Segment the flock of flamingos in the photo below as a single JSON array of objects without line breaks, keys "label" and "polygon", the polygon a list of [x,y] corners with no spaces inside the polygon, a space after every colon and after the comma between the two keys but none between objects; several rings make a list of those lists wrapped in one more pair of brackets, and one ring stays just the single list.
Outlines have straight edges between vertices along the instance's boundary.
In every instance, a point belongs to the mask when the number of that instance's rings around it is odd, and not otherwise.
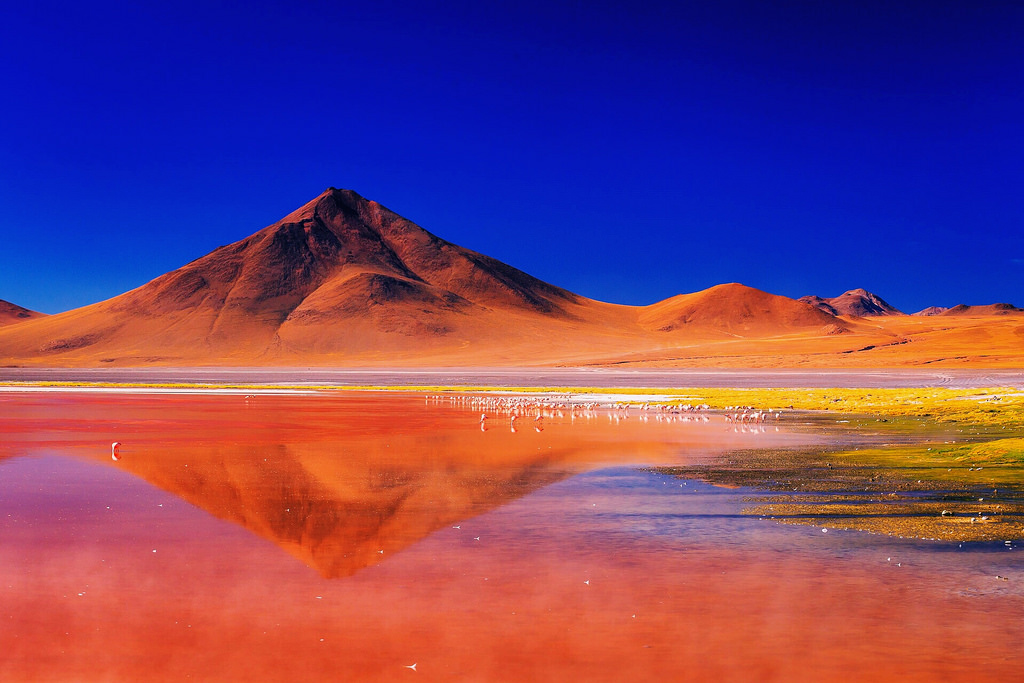
[{"label": "flock of flamingos", "polygon": [[[508,418],[510,431],[516,434],[521,427],[519,421],[530,424],[537,433],[543,431],[545,419],[569,419],[572,423],[579,419],[593,420],[602,413],[606,414],[609,421],[617,424],[637,412],[641,422],[649,422],[652,414],[657,422],[684,422],[707,423],[711,421],[709,404],[675,405],[643,403],[583,401],[571,394],[541,397],[513,396],[427,395],[426,403],[447,404],[480,413],[479,424],[481,431],[489,430],[489,420],[500,417]],[[751,406],[728,406],[723,414],[724,420],[733,424],[735,429],[763,428],[766,422],[779,420],[782,414],[781,410],[757,409]],[[112,442],[111,447],[111,459],[119,462],[121,442]],[[254,398],[247,394],[246,399]]]},{"label": "flock of flamingos", "polygon": [[[481,431],[487,431],[491,422],[498,418],[507,418],[511,433],[517,433],[522,423],[528,423],[537,432],[543,431],[545,419],[569,419],[572,423],[579,419],[593,419],[604,412],[610,422],[618,423],[637,413],[641,421],[646,422],[652,418],[659,422],[687,422],[710,423],[709,404],[682,405],[653,404],[649,402],[635,403],[582,400],[570,394],[540,397],[514,396],[426,395],[426,403],[444,403],[480,413],[479,424]],[[723,414],[724,421],[737,426],[763,426],[766,422],[779,420],[782,414],[781,410],[755,408],[751,406],[728,406]]]}]

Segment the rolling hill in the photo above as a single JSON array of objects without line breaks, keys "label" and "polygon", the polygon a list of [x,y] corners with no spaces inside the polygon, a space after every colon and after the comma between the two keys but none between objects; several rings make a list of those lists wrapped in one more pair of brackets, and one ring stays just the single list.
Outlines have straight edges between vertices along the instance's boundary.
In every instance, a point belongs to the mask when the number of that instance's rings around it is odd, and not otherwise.
[{"label": "rolling hill", "polygon": [[938,314],[945,316],[976,316],[999,315],[1015,315],[1024,314],[1024,310],[1011,304],[1005,303],[997,303],[986,305],[970,305],[960,304],[945,310]]},{"label": "rolling hill", "polygon": [[28,320],[45,316],[46,314],[30,310],[12,303],[0,299],[0,326],[24,322]]},{"label": "rolling hill", "polygon": [[679,295],[648,306],[626,306],[595,301],[540,280],[495,259],[452,244],[356,192],[330,188],[281,220],[112,299],[55,315],[34,318],[0,328],[0,366],[277,366],[572,365],[809,366],[984,362],[1005,367],[1024,365],[1017,319],[1002,308],[970,315],[907,317],[870,292],[855,289],[833,299],[794,300],[735,283]]},{"label": "rolling hill", "polygon": [[778,335],[779,331],[818,330],[835,332],[846,327],[837,321],[836,316],[805,302],[765,292],[736,283],[728,283],[695,293],[678,295],[646,307],[640,317],[641,324],[648,328],[667,332],[683,329],[687,326],[733,334],[749,335],[754,334]]}]

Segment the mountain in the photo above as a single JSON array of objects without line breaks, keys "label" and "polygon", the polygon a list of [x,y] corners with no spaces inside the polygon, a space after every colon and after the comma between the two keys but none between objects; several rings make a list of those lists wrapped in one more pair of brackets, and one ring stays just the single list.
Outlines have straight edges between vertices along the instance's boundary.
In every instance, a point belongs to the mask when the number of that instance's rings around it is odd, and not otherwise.
[{"label": "mountain", "polygon": [[808,296],[802,297],[798,300],[815,306],[825,312],[835,315],[866,317],[894,315],[903,315],[903,313],[889,304],[880,297],[861,288],[846,291],[838,297],[826,298],[815,296]]},{"label": "mountain", "polygon": [[931,306],[926,308],[912,314],[912,315],[917,316],[929,316],[938,315],[950,310],[946,307],[935,306]]},{"label": "mountain", "polygon": [[[234,363],[310,355],[423,351],[448,346],[463,347],[481,336],[481,326],[494,330],[516,317],[566,322],[578,319],[591,301],[539,280],[504,263],[445,241],[356,192],[331,188],[281,220],[240,241],[227,245],[113,299],[55,316],[20,335],[0,340],[0,348],[14,355],[74,356],[96,362],[192,362],[199,360]],[[529,329],[519,328],[519,336],[529,335]]]},{"label": "mountain", "polygon": [[476,306],[518,308],[565,316],[564,307],[577,301],[576,295],[543,282],[501,262],[446,242],[389,210],[350,191],[330,189],[276,223],[235,244],[223,247],[129,294],[122,303],[127,307],[147,306],[166,314],[195,308],[197,303],[229,317],[221,325],[241,316],[256,315],[282,323],[309,320],[362,308],[367,297],[372,304],[409,303],[454,310]]},{"label": "mountain", "polygon": [[840,315],[839,311],[826,299],[816,295],[809,295],[798,298],[797,301],[811,305],[820,310],[831,315],[836,316]]},{"label": "mountain", "polygon": [[948,316],[966,316],[989,315],[1007,315],[1024,313],[1024,310],[1011,304],[1005,303],[997,303],[986,305],[968,305],[960,304],[944,311],[939,315]]},{"label": "mountain", "polygon": [[35,318],[45,316],[46,314],[33,311],[0,299],[0,326],[23,322]]},{"label": "mountain", "polygon": [[692,367],[867,366],[982,363],[1006,368],[1024,365],[1020,320],[1001,307],[935,320],[907,317],[870,292],[853,290],[833,299],[808,298],[798,301],[732,282],[677,296],[643,307],[598,302],[542,281],[503,262],[446,241],[355,191],[330,188],[284,218],[236,242],[217,249],[118,297],[73,310],[0,327],[0,366],[102,367],[107,366],[288,366],[381,367],[464,366],[481,367],[562,365]]},{"label": "mountain", "polygon": [[758,334],[774,335],[801,329],[816,329],[838,324],[835,316],[804,302],[769,293],[737,283],[728,283],[690,294],[682,294],[643,308],[639,319],[644,328],[666,332],[684,329],[688,326],[742,336]]}]

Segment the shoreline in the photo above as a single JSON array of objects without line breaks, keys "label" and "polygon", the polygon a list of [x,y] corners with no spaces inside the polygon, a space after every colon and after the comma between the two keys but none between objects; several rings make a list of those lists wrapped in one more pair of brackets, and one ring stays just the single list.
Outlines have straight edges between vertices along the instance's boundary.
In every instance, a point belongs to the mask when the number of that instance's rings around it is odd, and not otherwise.
[{"label": "shoreline", "polygon": [[1024,389],[1024,369],[958,369],[946,370],[930,369],[882,368],[859,370],[761,369],[655,369],[611,370],[604,368],[526,368],[522,367],[324,368],[195,367],[191,368],[9,368],[0,368],[0,383],[42,383],[46,382],[142,385],[223,385],[253,387],[262,385],[296,387],[326,386],[333,387],[481,387],[508,388],[531,387],[640,389],[727,388],[737,389],[924,388],[929,387],[963,389],[998,387]]},{"label": "shoreline", "polygon": [[992,386],[961,388],[947,386],[911,388],[901,387],[817,388],[797,387],[684,387],[674,388],[594,386],[585,387],[559,386],[431,385],[384,384],[368,385],[152,383],[82,382],[6,382],[0,379],[0,396],[54,393],[145,395],[229,395],[250,397],[271,395],[324,396],[363,392],[421,394],[427,399],[458,395],[523,395],[546,401],[577,403],[627,404],[634,407],[647,403],[653,406],[681,407],[685,404],[702,405],[713,411],[762,410],[811,411],[834,415],[872,416],[876,418],[911,418],[1005,429],[1017,433],[1024,429],[1024,389]]}]

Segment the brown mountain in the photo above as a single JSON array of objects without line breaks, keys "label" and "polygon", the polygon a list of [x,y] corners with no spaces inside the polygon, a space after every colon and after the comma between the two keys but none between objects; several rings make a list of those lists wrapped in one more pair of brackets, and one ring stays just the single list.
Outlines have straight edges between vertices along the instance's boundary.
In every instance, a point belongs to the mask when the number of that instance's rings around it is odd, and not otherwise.
[{"label": "brown mountain", "polygon": [[[594,301],[542,281],[497,260],[447,242],[375,202],[348,190],[329,189],[291,214],[244,239],[218,249],[125,294],[89,306],[0,328],[0,366],[142,366],[478,366],[585,365],[734,366],[747,367],[917,364],[961,364],[977,356],[985,363],[1018,367],[1024,359],[1013,317],[996,327],[972,314],[939,326],[901,315],[883,300],[861,289],[830,299],[797,301],[733,283],[678,296],[647,306],[625,306]],[[976,339],[985,337],[984,355]],[[872,316],[870,323],[852,316]]]},{"label": "brown mountain", "polygon": [[119,297],[54,316],[22,334],[0,339],[0,349],[14,356],[73,357],[87,361],[172,362],[259,362],[263,359],[332,354],[397,352],[464,345],[480,336],[480,325],[494,330],[516,316],[562,322],[575,320],[590,301],[541,281],[499,261],[447,242],[356,192],[331,188],[285,218],[238,242],[220,248]]},{"label": "brown mountain", "polygon": [[407,304],[453,310],[477,307],[515,308],[565,316],[564,307],[576,302],[578,297],[491,258],[448,243],[389,210],[350,191],[330,189],[280,221],[235,244],[223,247],[125,296],[124,307],[149,307],[163,314],[195,309],[200,302],[221,315],[217,328],[253,315],[288,324],[350,312],[370,304]]},{"label": "brown mountain", "polygon": [[929,316],[938,315],[950,310],[946,307],[936,306],[931,306],[926,308],[912,314],[912,315],[917,316]]},{"label": "brown mountain", "polygon": [[835,316],[806,303],[766,292],[737,283],[728,283],[695,293],[678,295],[644,308],[640,316],[640,322],[645,328],[667,332],[684,329],[688,326],[742,336],[765,334],[777,334],[781,331],[791,332],[802,329],[817,329],[837,324]]},{"label": "brown mountain", "polygon": [[809,295],[798,298],[797,301],[811,305],[828,314],[836,316],[840,315],[839,311],[829,303],[829,300],[816,295]]},{"label": "brown mountain", "polygon": [[296,211],[247,238],[218,249],[119,297],[54,316],[14,333],[0,335],[0,350],[13,358],[35,358],[49,364],[205,364],[359,364],[421,362],[485,364],[549,362],[553,354],[565,361],[606,356],[670,343],[665,334],[680,330],[688,334],[769,334],[830,324],[836,319],[795,301],[738,285],[725,285],[642,308],[596,302],[539,280],[500,261],[447,242],[375,202],[350,191],[331,188]]},{"label": "brown mountain", "polygon": [[826,312],[835,315],[866,317],[894,315],[903,315],[903,313],[889,304],[880,297],[861,288],[846,291],[838,297],[826,298],[815,296],[808,296],[802,297],[798,300],[813,305]]},{"label": "brown mountain", "polygon": [[0,326],[23,322],[31,319],[45,316],[46,314],[30,310],[12,303],[0,299]]},{"label": "brown mountain", "polygon": [[940,315],[947,316],[966,316],[989,315],[1008,315],[1024,313],[1024,310],[1011,304],[1005,303],[997,303],[986,305],[968,305],[960,304],[942,312]]}]

